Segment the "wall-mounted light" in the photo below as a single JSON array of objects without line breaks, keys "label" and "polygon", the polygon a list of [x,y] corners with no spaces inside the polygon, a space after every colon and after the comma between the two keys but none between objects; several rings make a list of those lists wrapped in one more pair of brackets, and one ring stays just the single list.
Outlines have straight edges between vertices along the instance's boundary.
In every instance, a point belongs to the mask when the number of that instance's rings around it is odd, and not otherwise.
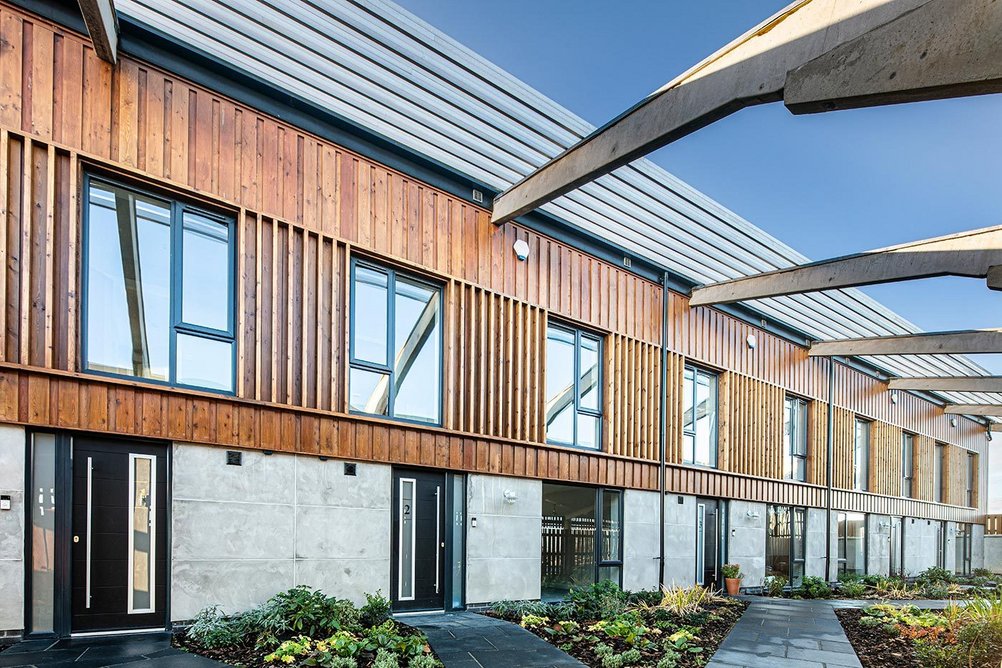
[{"label": "wall-mounted light", "polygon": [[957,418],[955,417],[951,417],[950,422],[951,427],[957,427],[958,423]]},{"label": "wall-mounted light", "polygon": [[898,396],[897,392],[892,392],[890,395],[890,400],[892,404],[897,404],[898,402]]},{"label": "wall-mounted light", "polygon": [[523,239],[517,239],[512,246],[516,256],[519,261],[524,261],[528,259],[530,251],[528,243]]},{"label": "wall-mounted light", "polygon": [[505,503],[510,505],[515,503],[518,499],[517,495],[510,489],[506,489],[503,493],[503,498]]},{"label": "wall-mounted light", "polygon": [[746,339],[746,341],[748,348],[754,350],[757,346],[757,340],[755,334],[749,334]]},{"label": "wall-mounted light", "polygon": [[886,521],[882,521],[878,523],[878,527],[880,530],[889,529],[891,525],[890,522]]},{"label": "wall-mounted light", "polygon": [[756,519],[760,518],[760,513],[757,511],[750,510],[746,511],[746,517],[747,517],[751,519]]}]

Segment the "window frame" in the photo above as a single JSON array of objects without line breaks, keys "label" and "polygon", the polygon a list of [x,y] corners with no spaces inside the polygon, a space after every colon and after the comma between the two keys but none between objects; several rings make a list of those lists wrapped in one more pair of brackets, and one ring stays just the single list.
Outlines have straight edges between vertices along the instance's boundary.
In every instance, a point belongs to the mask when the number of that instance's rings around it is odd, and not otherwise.
[{"label": "window frame", "polygon": [[[719,384],[720,374],[702,367],[686,363],[683,368],[683,397],[682,442],[682,463],[686,465],[717,469],[719,465]],[[700,374],[713,379],[714,416],[711,442],[712,452],[711,463],[695,462],[697,428],[698,421],[696,417],[698,379]],[[693,415],[692,423],[693,427],[691,431],[686,430],[686,425],[684,415],[684,395],[687,390],[686,386],[686,373],[691,369],[693,373],[693,378],[691,400]],[[693,449],[691,453],[686,451],[685,436],[692,436]]]},{"label": "window frame", "polygon": [[901,439],[902,455],[902,483],[901,496],[904,498],[915,498],[914,473],[915,435],[909,432],[903,431]]},{"label": "window frame", "polygon": [[853,511],[839,511],[836,516],[836,571],[838,575],[847,572],[848,554],[848,527],[849,515],[862,516],[863,520],[862,545],[863,564],[861,574],[865,574],[868,570],[868,549],[870,514]]},{"label": "window frame", "polygon": [[[768,504],[766,514],[766,524],[765,528],[766,536],[765,565],[767,572],[770,564],[769,551],[769,538],[774,536],[770,536],[770,514],[776,514],[781,508],[788,513],[790,531],[788,551],[788,566],[787,579],[789,587],[795,588],[800,586],[806,573],[807,521],[807,507],[784,504]],[[800,534],[797,531],[797,520],[798,515],[802,518]],[[794,565],[799,566],[800,574],[799,578],[794,576]],[[798,542],[801,549],[801,557],[796,557]]]},{"label": "window frame", "polygon": [[[547,444],[576,448],[593,452],[604,451],[603,439],[604,435],[603,422],[604,396],[603,385],[605,375],[604,336],[555,319],[550,319],[546,324],[544,348],[548,346],[550,329],[556,329],[574,336],[573,393],[574,397],[573,442],[567,442],[551,438],[546,415],[544,414],[545,439]],[[583,338],[596,343],[598,379],[596,385],[596,402],[598,409],[581,407],[581,356]],[[595,447],[580,444],[578,415],[585,415],[597,419],[598,429]],[[546,391],[546,377],[543,381],[544,395]],[[544,397],[544,405],[548,398]]]},{"label": "window frame", "polygon": [[[869,492],[870,482],[870,458],[872,450],[872,433],[873,421],[857,416],[854,421],[853,466],[853,491]],[[861,424],[866,426],[866,440],[862,459],[858,456],[860,448],[858,436]],[[862,480],[859,479],[862,472]]]},{"label": "window frame", "polygon": [[968,452],[967,454],[965,478],[965,501],[967,507],[976,507],[975,483],[976,473],[976,468],[975,463],[976,453]]},{"label": "window frame", "polygon": [[[238,344],[235,328],[238,282],[236,271],[237,228],[235,217],[196,203],[175,193],[150,189],[147,185],[88,171],[83,174],[81,217],[81,334],[80,366],[83,373],[168,387],[175,387],[236,397]],[[170,212],[169,267],[170,268],[168,378],[164,380],[89,368],[90,274],[90,193],[94,183],[130,191],[138,195],[163,203]],[[229,280],[227,302],[227,330],[222,330],[183,321],[183,250],[184,216],[186,212],[191,212],[227,226],[227,276]],[[230,390],[226,390],[177,382],[177,334],[187,335],[230,344],[231,356]]]},{"label": "window frame", "polygon": [[943,504],[946,497],[943,490],[944,480],[944,460],[948,452],[946,444],[937,441],[934,447],[933,477],[934,495],[933,502]]},{"label": "window frame", "polygon": [[[406,271],[400,272],[394,266],[383,264],[360,257],[352,257],[349,270],[348,347],[348,380],[345,391],[349,414],[426,426],[443,426],[444,357],[445,343],[444,332],[445,328],[442,307],[444,303],[444,286],[417,274]],[[396,394],[395,373],[392,367],[393,354],[395,343],[396,308],[395,303],[397,274],[401,274],[405,280],[437,292],[439,296],[438,322],[439,334],[437,338],[439,347],[438,390],[438,408],[435,422],[406,417],[394,416]],[[387,276],[386,348],[385,365],[356,358],[356,320],[355,316],[356,298],[356,270],[358,266]],[[383,415],[352,409],[350,403],[351,372],[353,368],[376,373],[382,373],[388,375],[387,413]]]},{"label": "window frame", "polygon": [[[808,400],[788,393],[784,399],[784,419],[787,407],[791,405],[796,406],[797,410],[791,412],[791,433],[787,450],[784,454],[784,479],[799,482],[807,482],[809,450],[810,446],[809,439],[810,429],[808,408],[809,404]],[[795,464],[798,459],[803,461],[803,478],[797,478]],[[795,453],[797,444],[803,442],[803,454]],[[801,424],[801,413],[803,413],[804,432],[801,437],[799,425]],[[784,439],[786,438],[785,425],[784,426]]]}]

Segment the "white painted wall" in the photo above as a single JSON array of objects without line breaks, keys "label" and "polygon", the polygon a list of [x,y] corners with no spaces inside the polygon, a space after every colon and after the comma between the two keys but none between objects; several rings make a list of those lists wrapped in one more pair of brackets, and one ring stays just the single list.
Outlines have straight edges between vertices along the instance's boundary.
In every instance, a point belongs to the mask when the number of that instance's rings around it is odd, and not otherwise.
[{"label": "white painted wall", "polygon": [[24,557],[25,529],[24,525],[25,511],[24,501],[25,459],[26,444],[24,428],[0,424],[0,495],[9,495],[11,499],[11,510],[0,510],[0,631],[21,631],[24,627]]}]

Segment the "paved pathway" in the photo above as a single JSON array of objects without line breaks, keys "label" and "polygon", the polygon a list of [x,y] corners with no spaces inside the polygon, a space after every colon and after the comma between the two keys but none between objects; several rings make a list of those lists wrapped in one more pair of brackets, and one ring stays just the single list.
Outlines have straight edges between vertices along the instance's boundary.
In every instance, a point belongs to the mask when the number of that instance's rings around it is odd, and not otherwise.
[{"label": "paved pathway", "polygon": [[431,646],[447,668],[583,668],[584,664],[528,631],[512,623],[469,612],[456,612],[399,616],[400,621],[420,629],[427,634]]},{"label": "paved pathway", "polygon": [[32,640],[19,642],[0,653],[0,667],[21,667],[38,666],[68,668],[102,668],[108,666],[126,666],[136,668],[141,661],[143,668],[225,668],[225,664],[171,647],[169,633],[53,640]]},{"label": "paved pathway", "polygon": [[748,597],[749,607],[713,656],[706,668],[861,668],[861,664],[849,642],[834,612],[833,601],[794,600]]}]

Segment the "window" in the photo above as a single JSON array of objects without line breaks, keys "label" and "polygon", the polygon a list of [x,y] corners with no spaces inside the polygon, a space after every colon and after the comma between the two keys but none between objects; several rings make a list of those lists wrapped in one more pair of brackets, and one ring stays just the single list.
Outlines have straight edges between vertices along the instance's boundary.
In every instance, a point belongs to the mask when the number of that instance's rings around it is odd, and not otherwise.
[{"label": "window", "polygon": [[971,507],[976,506],[975,489],[976,455],[968,452],[967,459],[966,481],[965,498],[966,506]]},{"label": "window", "polygon": [[547,440],[552,443],[595,449],[601,448],[601,342],[598,337],[575,329],[551,324],[547,329],[546,356],[546,428]]},{"label": "window", "polygon": [[935,523],[936,529],[936,540],[935,538],[937,552],[936,561],[936,566],[939,568],[945,568],[946,538],[946,525],[945,521],[939,521]]},{"label": "window", "polygon": [[791,480],[806,481],[808,441],[807,401],[794,397],[787,397],[785,401],[784,422],[784,449],[786,453],[784,467],[784,477]]},{"label": "window", "polygon": [[909,433],[902,433],[902,451],[901,455],[902,469],[902,483],[901,496],[907,498],[914,498],[913,478],[914,474],[914,435]]},{"label": "window", "polygon": [[687,365],[684,370],[683,395],[683,463],[717,467],[717,375]]},{"label": "window", "polygon": [[971,524],[957,523],[955,533],[955,572],[959,575],[970,575],[971,571]]},{"label": "window", "polygon": [[861,575],[865,574],[866,564],[865,566],[866,516],[861,513],[854,513],[840,512],[837,517],[838,527],[838,574],[847,573]]},{"label": "window", "polygon": [[176,201],[159,198],[96,179],[86,179],[84,368],[89,371],[231,393],[234,388],[235,349],[234,336],[233,221]]},{"label": "window", "polygon": [[621,491],[561,484],[544,483],[542,507],[542,597],[547,600],[562,599],[570,590],[605,580],[621,584],[623,555],[622,529],[623,525],[623,500]]},{"label": "window", "polygon": [[900,517],[891,517],[889,529],[889,572],[890,576],[904,577],[905,573],[904,568],[904,518]]},{"label": "window", "polygon": [[854,489],[864,491],[868,491],[868,470],[870,447],[870,437],[871,423],[864,420],[857,419],[855,423],[853,469],[854,471]]},{"label": "window", "polygon": [[352,263],[349,392],[349,405],[352,412],[384,416],[423,423],[438,424],[441,420],[441,370],[442,348],[441,323],[441,288],[386,268],[356,261]]},{"label": "window", "polygon": [[794,588],[801,585],[804,573],[806,542],[806,510],[802,508],[774,505],[769,505],[768,510],[766,533],[766,576],[783,576]]},{"label": "window", "polygon": [[944,498],[943,486],[944,480],[943,475],[947,453],[946,445],[937,443],[934,461],[933,481],[934,491],[934,501],[938,503],[944,503]]}]

